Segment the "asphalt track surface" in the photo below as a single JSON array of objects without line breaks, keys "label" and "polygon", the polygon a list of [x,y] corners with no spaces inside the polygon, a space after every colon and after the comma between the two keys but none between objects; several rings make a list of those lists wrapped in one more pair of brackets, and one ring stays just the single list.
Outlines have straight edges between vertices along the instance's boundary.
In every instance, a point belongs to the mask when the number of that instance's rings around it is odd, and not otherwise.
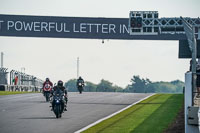
[{"label": "asphalt track surface", "polygon": [[62,118],[57,119],[52,111],[50,111],[50,103],[46,102],[42,94],[20,94],[16,95],[0,96],[0,133],[60,133],[72,133],[94,122],[115,112],[127,106],[144,98],[151,94],[145,94],[123,93],[110,93],[92,92],[80,94],[76,92],[72,92],[67,95],[69,96],[68,109],[62,116]]}]

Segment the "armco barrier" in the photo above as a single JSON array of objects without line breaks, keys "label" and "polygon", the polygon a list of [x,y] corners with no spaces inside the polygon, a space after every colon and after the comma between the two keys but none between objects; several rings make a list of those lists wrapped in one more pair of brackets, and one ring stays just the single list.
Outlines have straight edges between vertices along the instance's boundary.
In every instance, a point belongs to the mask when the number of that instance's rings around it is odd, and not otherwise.
[{"label": "armco barrier", "polygon": [[21,91],[19,92],[23,91],[32,92],[37,91],[41,92],[41,90],[42,88],[37,86],[27,85],[0,85],[0,91]]}]

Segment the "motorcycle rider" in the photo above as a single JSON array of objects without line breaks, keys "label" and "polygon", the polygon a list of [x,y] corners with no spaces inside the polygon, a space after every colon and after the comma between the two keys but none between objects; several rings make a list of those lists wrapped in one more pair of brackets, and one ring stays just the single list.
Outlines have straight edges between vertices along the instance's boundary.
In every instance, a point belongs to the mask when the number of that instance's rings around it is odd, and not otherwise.
[{"label": "motorcycle rider", "polygon": [[80,83],[84,85],[84,81],[81,76],[77,79],[77,88],[79,84]]},{"label": "motorcycle rider", "polygon": [[[84,81],[81,76],[77,79],[77,89],[78,89],[80,93],[82,93],[82,92],[84,85]],[[80,88],[81,87],[82,90],[79,90]],[[80,85],[80,84],[81,84],[82,85]]]},{"label": "motorcycle rider", "polygon": [[[64,95],[64,100],[63,98],[64,106],[64,111],[67,111],[66,107],[67,109],[67,103],[68,99],[67,90],[63,85],[63,81],[59,80],[57,83],[57,85],[53,87],[53,88],[51,92],[51,96],[53,96],[54,92],[61,90],[61,91]],[[54,104],[52,101],[52,109],[53,111]]]},{"label": "motorcycle rider", "polygon": [[46,77],[46,81],[43,83],[42,92],[44,96],[45,94],[44,95],[45,89],[47,90],[51,90],[52,87],[53,89],[53,84],[48,77],[47,79]]}]

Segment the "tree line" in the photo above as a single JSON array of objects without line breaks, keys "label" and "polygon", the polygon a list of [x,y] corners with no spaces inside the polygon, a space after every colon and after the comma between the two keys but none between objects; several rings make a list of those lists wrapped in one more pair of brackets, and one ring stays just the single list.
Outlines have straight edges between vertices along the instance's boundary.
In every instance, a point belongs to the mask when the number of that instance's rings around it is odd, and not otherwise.
[{"label": "tree line", "polygon": [[133,76],[133,78],[131,80],[131,84],[126,87],[125,90],[129,91],[127,92],[142,93],[183,93],[184,82],[180,81],[181,80],[176,80],[169,82],[164,82],[162,81],[158,82],[154,82],[150,81],[150,79],[146,78],[148,79],[141,78],[138,76]]},{"label": "tree line", "polygon": [[[86,80],[84,90],[86,92],[122,92],[139,93],[183,93],[184,82],[180,81],[181,80],[176,80],[169,82],[162,82],[164,81],[157,82],[153,82],[149,80],[151,79],[145,78],[147,79],[141,78],[138,75],[137,76],[133,76],[131,79],[131,83],[124,88],[118,86],[114,84],[107,80],[102,79],[99,84],[95,84]],[[67,88],[69,92],[77,92],[76,81],[78,80],[74,79],[71,79],[65,83],[65,87]]]},{"label": "tree line", "polygon": [[[109,81],[102,79],[99,84],[95,84],[91,82],[87,81],[85,83],[84,91],[89,92],[122,92],[124,89],[121,87],[114,85]],[[65,87],[69,90],[68,91],[72,92],[76,92],[77,90],[76,81],[78,80],[74,79],[71,79],[65,83]]]}]

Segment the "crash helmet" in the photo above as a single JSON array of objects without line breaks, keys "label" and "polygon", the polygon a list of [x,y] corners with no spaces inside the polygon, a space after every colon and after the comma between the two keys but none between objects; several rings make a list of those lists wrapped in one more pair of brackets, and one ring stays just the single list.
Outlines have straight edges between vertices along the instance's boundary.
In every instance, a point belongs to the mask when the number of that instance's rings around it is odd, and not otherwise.
[{"label": "crash helmet", "polygon": [[63,85],[63,81],[59,80],[57,84],[57,85],[62,87]]},{"label": "crash helmet", "polygon": [[46,78],[46,81],[49,81],[49,78]]}]

